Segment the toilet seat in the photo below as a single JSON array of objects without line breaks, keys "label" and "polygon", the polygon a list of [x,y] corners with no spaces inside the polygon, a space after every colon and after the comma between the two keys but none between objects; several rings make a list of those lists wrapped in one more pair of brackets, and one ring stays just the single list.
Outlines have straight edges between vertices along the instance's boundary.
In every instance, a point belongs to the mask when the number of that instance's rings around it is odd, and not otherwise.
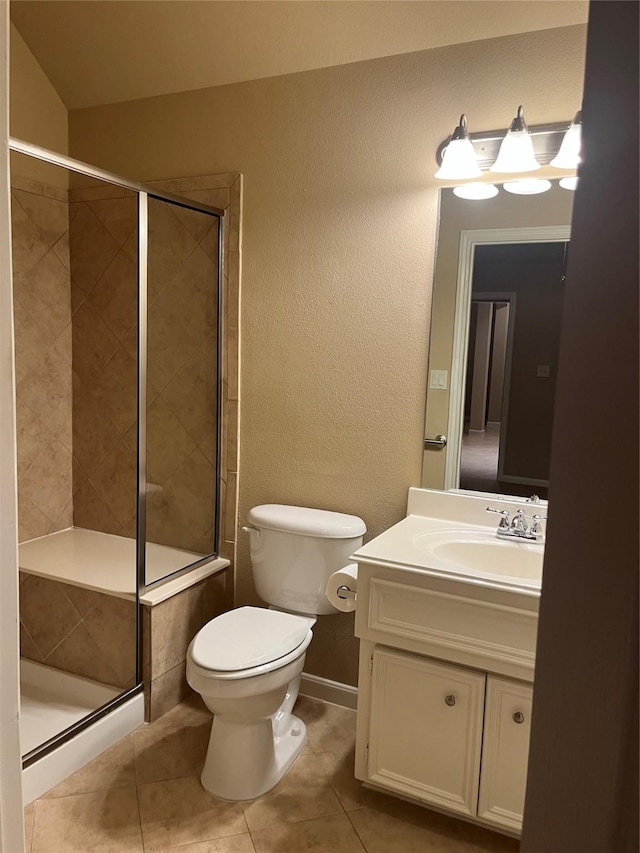
[{"label": "toilet seat", "polygon": [[313,636],[308,618],[284,612],[253,607],[241,607],[218,616],[202,628],[195,637],[188,650],[189,664],[200,676],[224,680],[247,678],[281,668],[304,653]]}]

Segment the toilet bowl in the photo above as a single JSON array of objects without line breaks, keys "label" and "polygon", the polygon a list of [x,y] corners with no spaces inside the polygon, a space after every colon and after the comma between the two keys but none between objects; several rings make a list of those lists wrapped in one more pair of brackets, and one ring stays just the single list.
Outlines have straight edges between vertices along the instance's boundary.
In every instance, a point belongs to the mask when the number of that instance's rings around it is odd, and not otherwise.
[{"label": "toilet bowl", "polygon": [[286,772],[305,745],[307,738],[305,724],[292,714],[307,648],[312,638],[311,627],[315,620],[301,616],[253,607],[242,607],[219,616],[203,628],[192,642],[187,653],[187,681],[214,715],[205,765],[200,779],[206,791],[221,799],[237,801],[255,799],[270,790]]},{"label": "toilet bowl", "polygon": [[366,528],[362,520],[354,516],[309,508],[262,504],[248,513],[252,571],[258,594],[271,608],[241,607],[218,616],[200,630],[188,648],[186,678],[190,686],[199,693],[214,716],[206,759],[201,779],[204,788],[217,798],[235,801],[255,799],[274,787],[303,749],[307,738],[305,724],[292,713],[298,693],[305,657],[317,615],[338,613],[324,594],[329,576],[347,563],[351,554],[361,546]]}]

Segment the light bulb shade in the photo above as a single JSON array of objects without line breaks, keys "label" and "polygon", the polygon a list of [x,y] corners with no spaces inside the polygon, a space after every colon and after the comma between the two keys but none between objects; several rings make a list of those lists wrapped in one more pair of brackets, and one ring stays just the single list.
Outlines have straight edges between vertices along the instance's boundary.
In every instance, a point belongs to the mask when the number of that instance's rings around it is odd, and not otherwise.
[{"label": "light bulb shade", "polygon": [[543,193],[551,189],[552,184],[549,180],[543,179],[530,179],[507,182],[503,183],[503,189],[510,193],[520,195],[533,195]]},{"label": "light bulb shade", "polygon": [[535,157],[532,139],[527,126],[524,120],[523,107],[519,105],[517,114],[501,144],[497,159],[490,168],[491,172],[510,173],[522,173],[537,170],[540,166]]},{"label": "light bulb shade", "polygon": [[479,177],[483,174],[477,164],[475,152],[467,128],[467,120],[464,114],[460,118],[460,122],[443,152],[441,166],[435,174],[436,179],[447,180],[461,180]]},{"label": "light bulb shade", "polygon": [[572,191],[575,191],[577,187],[578,179],[577,177],[564,177],[559,182],[559,186],[564,189]]},{"label": "light bulb shade", "polygon": [[486,183],[471,183],[459,186],[453,188],[453,192],[457,197],[468,200],[482,200],[494,197],[498,194],[498,189],[494,184]]},{"label": "light bulb shade", "polygon": [[576,169],[580,163],[582,114],[579,110],[572,123],[566,132],[557,155],[549,162],[552,167],[563,169]]}]

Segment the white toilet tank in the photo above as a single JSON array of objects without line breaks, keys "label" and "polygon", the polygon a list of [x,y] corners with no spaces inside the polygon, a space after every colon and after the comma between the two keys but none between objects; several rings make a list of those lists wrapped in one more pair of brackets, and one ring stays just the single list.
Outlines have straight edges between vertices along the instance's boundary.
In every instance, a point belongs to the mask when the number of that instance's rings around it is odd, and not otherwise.
[{"label": "white toilet tank", "polygon": [[276,504],[256,506],[248,512],[252,569],[257,593],[263,601],[281,609],[303,614],[323,615],[337,612],[325,596],[327,580],[332,573],[349,563],[350,556],[361,546],[366,527],[362,519],[351,515],[309,508]]}]

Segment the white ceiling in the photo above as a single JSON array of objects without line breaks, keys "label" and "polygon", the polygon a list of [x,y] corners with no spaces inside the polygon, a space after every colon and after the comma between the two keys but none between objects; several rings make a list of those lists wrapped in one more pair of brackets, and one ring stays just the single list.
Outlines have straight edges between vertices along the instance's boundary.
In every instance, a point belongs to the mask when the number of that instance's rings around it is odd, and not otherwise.
[{"label": "white ceiling", "polygon": [[506,35],[585,23],[588,9],[587,0],[411,0],[247,0],[11,0],[11,18],[69,110],[274,76]]}]

